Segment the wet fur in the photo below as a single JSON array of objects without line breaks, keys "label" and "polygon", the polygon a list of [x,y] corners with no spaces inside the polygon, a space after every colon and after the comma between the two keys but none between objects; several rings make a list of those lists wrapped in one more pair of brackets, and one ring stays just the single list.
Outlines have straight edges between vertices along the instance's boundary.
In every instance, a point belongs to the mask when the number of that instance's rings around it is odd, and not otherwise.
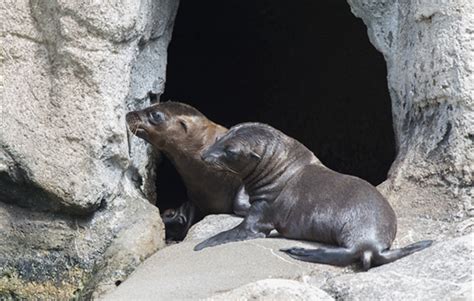
[{"label": "wet fur", "polygon": [[[313,250],[292,248],[281,250],[299,260],[342,266],[359,262],[364,270],[393,261],[430,246],[433,241],[422,241],[400,249],[389,250],[396,234],[397,226],[395,213],[387,201],[374,186],[359,178],[338,173],[327,168],[304,145],[267,125],[256,123],[245,123],[232,128],[218,141],[203,153],[203,160],[216,168],[223,165],[238,171],[249,194],[251,205],[249,213],[242,223],[230,230],[218,234],[197,245],[195,250],[230,242],[268,236],[271,230],[276,229],[283,237],[317,241],[329,245]],[[229,148],[239,155],[228,156]]]}]

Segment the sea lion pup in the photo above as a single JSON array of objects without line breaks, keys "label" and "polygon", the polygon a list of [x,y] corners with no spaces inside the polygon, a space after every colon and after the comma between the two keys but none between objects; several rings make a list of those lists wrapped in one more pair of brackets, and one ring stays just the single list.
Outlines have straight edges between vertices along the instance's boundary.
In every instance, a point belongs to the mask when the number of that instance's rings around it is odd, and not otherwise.
[{"label": "sea lion pup", "polygon": [[[132,133],[150,143],[170,160],[182,178],[186,188],[189,200],[200,213],[186,216],[186,222],[181,223],[179,219],[185,214],[189,214],[196,211],[189,206],[177,210],[181,214],[171,215],[165,219],[165,227],[172,224],[175,228],[174,232],[177,237],[184,237],[190,226],[205,215],[223,213],[233,213],[244,216],[250,207],[247,195],[240,179],[237,175],[227,172],[219,172],[209,166],[202,161],[200,155],[202,151],[227,132],[226,128],[211,121],[195,108],[186,104],[177,102],[166,102],[156,104],[139,111],[130,112],[125,116],[129,128]],[[176,230],[177,223],[181,225],[180,232]]]},{"label": "sea lion pup", "polygon": [[165,236],[167,242],[174,241],[180,241],[184,239],[186,235],[189,228],[203,217],[195,205],[189,201],[185,201],[180,207],[171,209],[166,209],[161,215],[162,220],[165,225]]},{"label": "sea lion pup", "polygon": [[359,178],[335,172],[322,165],[312,152],[300,143],[268,125],[257,123],[245,123],[233,127],[202,155],[203,160],[216,169],[227,170],[240,175],[250,198],[251,207],[243,222],[233,229],[218,234],[197,245],[195,250],[230,242],[266,237],[274,228],[283,236],[289,238],[316,241],[330,245],[314,249],[292,248],[280,250],[299,260],[342,266],[360,262],[364,270],[393,261],[430,246],[433,241],[421,241],[400,249],[389,250],[396,234],[396,216],[390,205],[374,186]]}]

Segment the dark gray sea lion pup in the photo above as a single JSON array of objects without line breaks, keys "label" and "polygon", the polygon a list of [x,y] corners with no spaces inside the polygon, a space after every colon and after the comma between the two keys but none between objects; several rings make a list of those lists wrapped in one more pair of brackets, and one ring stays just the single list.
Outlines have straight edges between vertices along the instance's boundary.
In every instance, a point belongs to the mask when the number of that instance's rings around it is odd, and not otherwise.
[{"label": "dark gray sea lion pup", "polygon": [[187,230],[195,223],[200,220],[203,216],[192,202],[186,200],[181,206],[177,208],[169,209],[164,210],[161,216],[162,220],[165,225],[165,236],[167,241],[180,241],[184,239],[187,233]]},{"label": "dark gray sea lion pup", "polygon": [[389,250],[396,234],[397,226],[395,213],[389,204],[376,188],[367,182],[357,177],[341,174],[324,167],[309,149],[300,143],[268,125],[257,123],[245,123],[233,127],[202,155],[203,161],[217,169],[226,170],[239,175],[242,179],[250,198],[251,207],[243,222],[233,229],[218,234],[197,245],[195,250],[230,242],[267,237],[273,228],[286,238],[316,241],[330,245],[316,249],[290,248],[282,251],[299,260],[342,266],[360,262],[364,270],[393,261],[430,246],[433,241],[421,241],[400,249]]},{"label": "dark gray sea lion pup", "polygon": [[[201,152],[227,132],[226,128],[211,121],[195,108],[186,104],[177,102],[165,102],[156,104],[142,110],[130,112],[126,115],[126,120],[132,133],[148,142],[168,157],[182,178],[185,185],[190,203],[176,210],[177,214],[168,213],[168,217],[164,218],[165,226],[170,225],[174,228],[173,232],[176,237],[184,237],[190,226],[205,215],[221,213],[233,213],[244,216],[249,207],[248,197],[240,179],[237,175],[227,172],[219,172],[204,163],[201,159]],[[186,220],[182,221],[183,215]]]}]

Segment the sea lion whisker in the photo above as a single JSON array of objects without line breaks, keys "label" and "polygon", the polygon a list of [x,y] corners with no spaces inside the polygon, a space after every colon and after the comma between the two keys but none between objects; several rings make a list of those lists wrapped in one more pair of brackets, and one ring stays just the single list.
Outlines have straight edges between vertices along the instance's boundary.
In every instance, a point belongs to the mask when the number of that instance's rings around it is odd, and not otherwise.
[{"label": "sea lion whisker", "polygon": [[251,154],[260,160],[262,158],[261,155],[257,154],[255,151],[251,151]]},{"label": "sea lion whisker", "polygon": [[230,172],[236,174],[240,174],[231,168],[220,162],[214,162],[214,164],[222,169]]},{"label": "sea lion whisker", "polygon": [[226,171],[227,170],[230,172],[235,174],[239,174],[239,173],[232,169],[228,167],[226,167]]},{"label": "sea lion whisker", "polygon": [[144,123],[140,122],[137,124],[135,124],[135,126],[133,134],[136,136],[136,135],[141,128],[142,130],[141,125]]}]

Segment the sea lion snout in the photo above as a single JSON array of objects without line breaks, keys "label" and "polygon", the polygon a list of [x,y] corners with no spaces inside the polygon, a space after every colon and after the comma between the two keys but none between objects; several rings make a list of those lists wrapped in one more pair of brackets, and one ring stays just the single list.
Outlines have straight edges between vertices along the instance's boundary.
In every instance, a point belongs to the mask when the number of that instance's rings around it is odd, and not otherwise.
[{"label": "sea lion snout", "polygon": [[143,117],[143,113],[140,112],[142,111],[133,111],[126,114],[126,121],[129,129],[133,134],[134,135],[146,140],[147,141],[149,141],[148,131],[149,129],[149,124],[147,120],[143,120],[142,115]]},{"label": "sea lion snout", "polygon": [[133,111],[126,114],[126,121],[129,128],[132,132],[135,132],[142,122],[140,116],[137,111]]}]

